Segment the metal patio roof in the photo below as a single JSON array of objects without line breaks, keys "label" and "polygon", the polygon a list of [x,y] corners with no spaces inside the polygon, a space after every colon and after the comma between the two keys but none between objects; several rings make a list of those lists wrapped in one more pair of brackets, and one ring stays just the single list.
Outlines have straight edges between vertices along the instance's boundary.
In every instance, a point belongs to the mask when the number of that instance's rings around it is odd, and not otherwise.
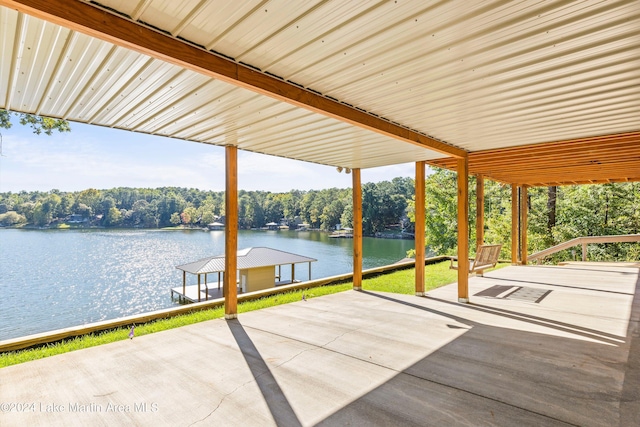
[{"label": "metal patio roof", "polygon": [[[98,2],[50,0],[0,0],[0,108],[218,145],[235,145],[240,149],[345,168],[367,168],[421,160],[445,165],[446,157],[488,152],[497,159],[509,148],[619,134],[636,134],[629,147],[640,146],[640,2],[636,1],[367,1],[317,0],[301,2],[282,0],[244,1],[102,0]],[[622,152],[613,148],[593,156],[583,145],[561,155],[568,159],[579,153],[585,158],[569,179],[562,174],[535,184],[640,179],[640,153],[624,153],[625,167],[616,167]],[[612,166],[595,178],[595,170],[605,162]],[[512,171],[506,167],[501,179],[509,182]],[[556,156],[553,151],[537,150],[538,154]]]},{"label": "metal patio roof", "polygon": [[[265,247],[253,247],[237,251],[237,266],[238,270],[249,269],[263,267],[283,265],[318,261],[316,259],[279,250]],[[202,274],[220,272],[225,271],[225,254],[211,257],[181,265],[175,267],[178,269],[195,275]]]}]

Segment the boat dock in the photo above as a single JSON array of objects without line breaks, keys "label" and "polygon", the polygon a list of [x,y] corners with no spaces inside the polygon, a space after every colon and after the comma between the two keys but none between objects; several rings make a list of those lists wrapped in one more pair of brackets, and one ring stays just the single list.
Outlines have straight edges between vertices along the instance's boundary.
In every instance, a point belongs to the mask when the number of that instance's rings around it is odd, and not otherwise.
[{"label": "boat dock", "polygon": [[[317,261],[316,259],[271,248],[261,247],[241,249],[237,253],[237,278],[238,294],[263,290],[276,286],[300,282],[295,277],[295,264],[308,264],[308,277],[311,281],[311,263]],[[224,254],[205,258],[175,267],[182,272],[182,286],[171,288],[171,294],[172,298],[177,296],[181,302],[201,302],[225,297],[222,291],[224,281],[225,259]],[[282,280],[282,265],[289,265],[291,269],[289,280]],[[187,273],[197,277],[197,285],[187,285]],[[217,274],[217,279],[210,283],[208,279],[211,274]]]},{"label": "boat dock", "polygon": [[[212,282],[199,285],[191,285],[179,286],[171,288],[171,298],[177,298],[180,302],[189,303],[206,301],[224,298],[223,286],[223,282]],[[274,287],[301,282],[298,280],[274,281]],[[243,293],[242,288],[238,285],[237,291],[238,295]]]},{"label": "boat dock", "polygon": [[192,302],[205,301],[224,298],[222,282],[213,282],[211,283],[196,285],[185,285],[171,288],[171,299],[176,298],[181,302]]},{"label": "boat dock", "polygon": [[329,236],[333,239],[353,239],[353,229],[349,228],[342,228],[342,229],[334,231],[333,233],[329,234]]}]

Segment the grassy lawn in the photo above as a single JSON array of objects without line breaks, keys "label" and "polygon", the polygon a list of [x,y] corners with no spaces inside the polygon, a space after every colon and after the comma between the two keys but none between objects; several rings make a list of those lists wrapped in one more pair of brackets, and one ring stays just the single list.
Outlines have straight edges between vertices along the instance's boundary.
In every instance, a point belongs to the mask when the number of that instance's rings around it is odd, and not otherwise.
[{"label": "grassy lawn", "polygon": [[[387,292],[402,294],[415,294],[415,269],[407,269],[388,274],[375,277],[363,280],[363,289],[367,290]],[[454,283],[457,279],[457,271],[449,269],[450,261],[446,261],[435,264],[425,266],[425,292],[447,284]]]},{"label": "grassy lawn", "polygon": [[[59,342],[22,350],[0,353],[0,368],[12,365],[72,351],[95,346],[128,339],[129,328],[119,328],[118,329],[95,333],[63,340]],[[346,283],[290,292],[271,296],[252,301],[243,302],[238,304],[238,312],[242,313],[302,300],[303,292],[306,299],[345,291],[352,288],[352,282]],[[205,321],[224,317],[224,311],[223,307],[194,312],[166,319],[162,319],[135,326],[135,335],[140,336]],[[407,269],[363,280],[363,289],[367,290],[406,294],[415,294],[415,269]],[[449,269],[449,261],[425,266],[425,290],[427,291],[456,281],[457,272]]]}]

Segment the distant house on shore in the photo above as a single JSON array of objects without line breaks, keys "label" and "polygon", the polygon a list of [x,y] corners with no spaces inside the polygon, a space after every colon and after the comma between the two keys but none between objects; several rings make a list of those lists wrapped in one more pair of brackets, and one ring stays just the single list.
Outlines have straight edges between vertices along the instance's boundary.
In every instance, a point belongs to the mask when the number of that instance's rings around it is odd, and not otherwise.
[{"label": "distant house on shore", "polygon": [[208,224],[207,227],[209,230],[223,230],[225,226],[223,223],[218,222],[215,222]]},{"label": "distant house on shore", "polygon": [[85,222],[87,222],[87,219],[85,218],[80,214],[73,214],[71,215],[70,215],[68,220],[67,223],[72,224],[79,224]]}]

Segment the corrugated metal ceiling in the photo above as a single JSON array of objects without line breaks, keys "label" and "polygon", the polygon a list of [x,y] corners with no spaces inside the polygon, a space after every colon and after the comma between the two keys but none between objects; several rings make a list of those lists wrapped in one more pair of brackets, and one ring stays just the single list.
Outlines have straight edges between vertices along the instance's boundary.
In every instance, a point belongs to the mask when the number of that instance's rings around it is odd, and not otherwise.
[{"label": "corrugated metal ceiling", "polygon": [[[241,1],[100,0],[102,6],[137,21],[261,70],[469,151],[475,151],[640,130],[640,2],[636,1],[341,1]],[[360,168],[441,158],[441,154],[296,107],[70,30],[0,6],[2,62],[0,66],[0,107],[213,144],[233,144],[242,149],[337,166]]]}]

